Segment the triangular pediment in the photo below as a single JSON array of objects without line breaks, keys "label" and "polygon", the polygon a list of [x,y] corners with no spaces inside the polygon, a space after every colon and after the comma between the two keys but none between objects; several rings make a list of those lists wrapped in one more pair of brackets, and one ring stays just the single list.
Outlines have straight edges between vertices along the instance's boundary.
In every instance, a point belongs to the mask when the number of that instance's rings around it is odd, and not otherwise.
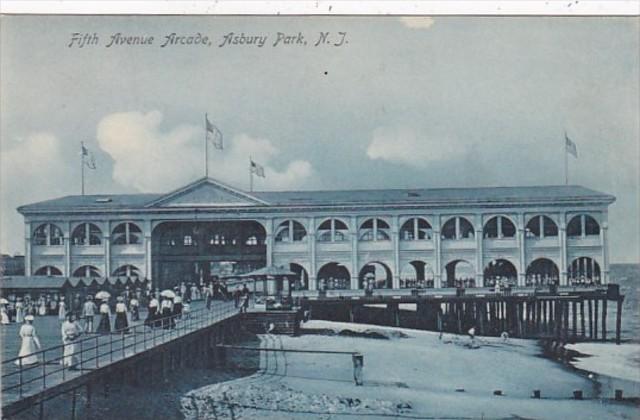
[{"label": "triangular pediment", "polygon": [[234,188],[217,181],[210,178],[202,178],[202,179],[167,194],[147,205],[147,207],[226,207],[249,206],[264,205],[269,204],[264,201],[257,198],[248,193]]}]

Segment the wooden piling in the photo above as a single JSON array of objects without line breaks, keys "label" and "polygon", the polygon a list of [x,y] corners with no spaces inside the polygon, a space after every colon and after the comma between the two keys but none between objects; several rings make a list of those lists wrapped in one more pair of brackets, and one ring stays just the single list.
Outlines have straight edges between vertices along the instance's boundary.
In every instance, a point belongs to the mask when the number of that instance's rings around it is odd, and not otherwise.
[{"label": "wooden piling", "polygon": [[593,339],[596,340],[598,339],[598,333],[599,303],[599,299],[595,299],[594,302],[594,323],[593,321],[594,327],[594,334]]},{"label": "wooden piling", "polygon": [[602,302],[602,329],[601,327],[602,333],[602,341],[606,341],[607,325],[606,326],[607,316],[607,307],[608,301],[606,297],[605,297]]},{"label": "wooden piling", "polygon": [[584,337],[586,333],[585,324],[584,302],[583,298],[580,302],[580,314],[581,332],[581,336]]},{"label": "wooden piling", "polygon": [[618,297],[617,301],[616,316],[616,344],[620,345],[621,337],[621,319],[622,311],[623,297]]}]

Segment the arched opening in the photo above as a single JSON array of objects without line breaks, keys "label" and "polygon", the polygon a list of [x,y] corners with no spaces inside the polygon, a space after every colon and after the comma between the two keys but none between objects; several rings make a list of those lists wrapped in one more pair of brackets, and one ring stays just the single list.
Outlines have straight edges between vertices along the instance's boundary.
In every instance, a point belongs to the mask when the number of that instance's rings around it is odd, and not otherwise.
[{"label": "arched opening", "polygon": [[102,243],[102,233],[99,227],[92,223],[82,223],[75,228],[72,233],[71,239],[71,243],[76,246],[99,245]]},{"label": "arched opening", "polygon": [[359,241],[387,241],[391,239],[389,231],[391,230],[387,222],[382,219],[377,218],[373,218],[367,220],[361,224],[359,231]]},{"label": "arched opening", "polygon": [[433,288],[435,276],[431,266],[425,262],[416,260],[417,261],[412,261],[404,265],[400,273],[400,288]]},{"label": "arched opening", "polygon": [[536,238],[541,239],[547,237],[558,237],[558,228],[556,223],[549,217],[545,215],[538,215],[531,218],[528,222],[525,229],[525,236],[528,238]]},{"label": "arched opening", "polygon": [[92,278],[101,277],[101,273],[100,273],[99,269],[94,266],[88,265],[83,265],[85,266],[78,267],[73,273],[73,277],[79,277]]},{"label": "arched opening", "polygon": [[61,229],[57,225],[50,223],[40,225],[34,232],[33,235],[33,245],[40,246],[44,246],[63,245],[63,234]]},{"label": "arched opening", "polygon": [[406,241],[425,240],[431,240],[433,233],[432,226],[423,218],[413,218],[406,221],[402,226],[400,230],[400,240]]},{"label": "arched opening", "polygon": [[569,283],[573,285],[597,285],[601,284],[601,275],[600,266],[594,258],[588,257],[578,257],[572,261],[569,267],[568,274]]},{"label": "arched opening", "polygon": [[136,277],[140,278],[141,277],[141,273],[138,267],[137,266],[128,264],[129,265],[124,265],[120,267],[113,271],[112,276],[117,277]]},{"label": "arched opening", "polygon": [[488,220],[485,224],[483,228],[483,232],[484,238],[489,239],[496,239],[511,238],[515,237],[516,232],[516,228],[512,221],[508,218],[503,216],[495,216]]},{"label": "arched opening", "polygon": [[334,262],[323,265],[318,272],[317,280],[317,286],[318,290],[349,289],[350,287],[350,274],[347,268],[344,265]]},{"label": "arched opening", "polygon": [[346,224],[342,221],[338,219],[328,219],[320,224],[317,230],[317,238],[318,242],[339,242],[346,241],[348,237],[349,230]]},{"label": "arched opening", "polygon": [[470,239],[474,237],[474,230],[473,226],[470,221],[463,217],[453,217],[448,219],[443,226],[441,231],[442,239],[447,240],[455,240]]},{"label": "arched opening", "polygon": [[292,220],[288,220],[281,223],[276,230],[275,242],[300,242],[305,240],[307,235],[306,230],[302,224],[296,221]]},{"label": "arched opening", "polygon": [[61,276],[62,274],[61,270],[56,267],[52,266],[43,266],[35,271],[34,275],[39,276]]},{"label": "arched opening", "polygon": [[266,232],[263,226],[256,221],[239,221],[164,222],[155,227],[152,233],[152,277],[160,288],[175,287],[183,282],[201,284],[217,279],[241,275],[266,266]]},{"label": "arched opening", "polygon": [[359,277],[359,287],[362,289],[375,289],[392,288],[392,273],[388,266],[383,263],[377,261],[368,263],[360,270]]},{"label": "arched opening", "polygon": [[142,237],[142,232],[139,226],[133,223],[126,222],[118,225],[113,229],[112,234],[112,244],[115,245],[141,244],[143,236]]},{"label": "arched opening", "polygon": [[577,237],[594,236],[598,236],[600,233],[600,227],[598,223],[592,216],[585,214],[581,214],[573,217],[570,221],[567,226],[567,236],[573,238]]},{"label": "arched opening", "polygon": [[538,258],[530,263],[526,271],[526,286],[543,286],[553,284],[559,284],[559,270],[556,264],[552,260],[545,258]]},{"label": "arched opening", "polygon": [[289,263],[289,270],[295,274],[294,280],[292,282],[291,290],[309,290],[309,278],[306,269],[302,266],[296,263]]},{"label": "arched opening", "polygon": [[445,287],[459,287],[470,288],[475,287],[475,271],[473,265],[468,261],[459,259],[452,261],[445,266],[446,274],[446,282]]},{"label": "arched opening", "polygon": [[483,277],[485,287],[492,287],[496,285],[499,280],[503,284],[517,285],[517,269],[511,262],[505,259],[497,259],[489,262],[489,263],[484,269]]}]

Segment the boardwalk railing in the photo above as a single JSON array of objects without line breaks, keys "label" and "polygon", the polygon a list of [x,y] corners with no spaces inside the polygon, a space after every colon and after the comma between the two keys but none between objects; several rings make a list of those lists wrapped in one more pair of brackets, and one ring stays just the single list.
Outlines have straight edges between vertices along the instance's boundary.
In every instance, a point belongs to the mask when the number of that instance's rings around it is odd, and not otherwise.
[{"label": "boardwalk railing", "polygon": [[[212,305],[211,309],[203,308],[178,315],[156,318],[153,326],[147,326],[141,323],[103,335],[93,333],[88,336],[74,340],[75,350],[72,356],[64,356],[65,344],[46,348],[26,356],[21,356],[2,361],[2,385],[3,405],[37,393],[67,380],[78,377],[84,372],[97,369],[173,340],[231,317],[240,311],[231,303],[226,302]],[[38,363],[26,365],[25,359],[37,356]]]}]

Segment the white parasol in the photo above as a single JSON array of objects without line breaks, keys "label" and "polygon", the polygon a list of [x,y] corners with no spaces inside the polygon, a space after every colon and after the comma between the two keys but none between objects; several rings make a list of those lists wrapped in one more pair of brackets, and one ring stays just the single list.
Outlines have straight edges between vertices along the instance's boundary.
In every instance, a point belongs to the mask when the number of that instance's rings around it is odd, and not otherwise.
[{"label": "white parasol", "polygon": [[162,296],[171,299],[175,298],[176,295],[174,291],[168,289],[161,291],[160,296]]},{"label": "white parasol", "polygon": [[104,300],[105,299],[109,299],[111,295],[110,294],[109,292],[103,290],[96,293],[95,298],[98,299]]},{"label": "white parasol", "polygon": [[7,299],[3,298],[0,298],[0,304],[7,304],[9,303]]}]

